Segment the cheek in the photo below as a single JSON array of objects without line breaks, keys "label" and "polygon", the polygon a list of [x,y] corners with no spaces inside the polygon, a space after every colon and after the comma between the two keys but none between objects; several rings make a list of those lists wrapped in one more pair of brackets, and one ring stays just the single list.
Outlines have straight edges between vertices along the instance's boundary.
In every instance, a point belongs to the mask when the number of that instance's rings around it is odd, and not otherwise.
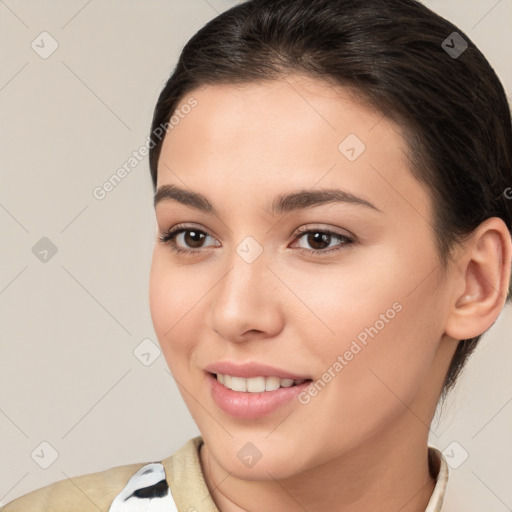
[{"label": "cheek", "polygon": [[290,297],[285,307],[287,317],[292,325],[300,323],[300,339],[316,360],[327,366],[339,355],[350,349],[353,341],[357,339],[363,348],[365,341],[371,340],[376,329],[380,334],[389,331],[389,325],[397,320],[400,315],[401,282],[390,275],[390,269],[400,268],[399,262],[391,260],[392,254],[388,255],[387,261],[384,250],[379,250],[379,256],[369,252],[367,256],[361,256],[362,251],[349,256],[336,268],[330,265],[306,270],[293,270],[282,269],[283,280],[288,283],[293,283],[296,297]]},{"label": "cheek", "polygon": [[194,338],[193,334],[194,324],[191,320],[200,301],[201,291],[198,287],[199,279],[190,282],[189,274],[171,266],[165,251],[159,248],[154,249],[149,282],[149,305],[154,329],[163,352],[171,371],[174,371],[175,362],[180,355],[191,349],[190,340]]},{"label": "cheek", "polygon": [[[363,403],[365,408],[387,404],[386,407],[402,407],[413,400],[430,370],[442,331],[442,304],[436,291],[439,284],[435,273],[430,274],[433,264],[429,254],[401,255],[379,251],[379,258],[362,266],[356,261],[352,267],[347,265],[339,276],[314,276],[302,281],[301,289],[309,307],[317,316],[306,315],[301,326],[301,339],[308,343],[309,358],[315,362],[316,377],[328,382],[324,387],[319,383],[319,394],[323,394],[326,401],[332,401],[333,411],[342,401],[346,410],[357,411]],[[423,282],[420,277],[429,275]]]},{"label": "cheek", "polygon": [[363,369],[370,379],[375,395],[379,395],[400,408],[405,404],[411,404],[416,398],[423,386],[431,380],[434,359],[442,331],[437,310],[434,291],[426,288],[422,292],[418,292],[409,295],[401,294],[400,299],[402,309],[370,343]]}]

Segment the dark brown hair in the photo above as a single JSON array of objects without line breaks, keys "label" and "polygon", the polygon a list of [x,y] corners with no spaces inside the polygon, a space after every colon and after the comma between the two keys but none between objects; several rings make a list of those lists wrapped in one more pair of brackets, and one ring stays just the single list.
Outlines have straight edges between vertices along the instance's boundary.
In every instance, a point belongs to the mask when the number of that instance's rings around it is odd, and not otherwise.
[{"label": "dark brown hair", "polygon": [[[502,219],[511,231],[512,221],[510,195],[504,193],[512,187],[512,136],[510,112],[505,92],[490,64],[465,33],[415,0],[251,0],[227,10],[209,22],[188,41],[156,104],[152,125],[152,134],[170,119],[180,101],[195,88],[208,84],[239,83],[277,79],[292,73],[300,73],[338,85],[348,87],[385,116],[397,122],[405,133],[412,173],[430,192],[434,205],[432,232],[438,251],[441,269],[445,270],[454,244],[459,243],[487,218],[496,216]],[[453,386],[465,362],[478,343],[481,335],[467,340],[460,340],[444,382],[443,398]],[[158,161],[162,145],[163,137],[151,148],[149,158],[153,186],[156,191]],[[506,302],[511,300],[510,285]]]}]

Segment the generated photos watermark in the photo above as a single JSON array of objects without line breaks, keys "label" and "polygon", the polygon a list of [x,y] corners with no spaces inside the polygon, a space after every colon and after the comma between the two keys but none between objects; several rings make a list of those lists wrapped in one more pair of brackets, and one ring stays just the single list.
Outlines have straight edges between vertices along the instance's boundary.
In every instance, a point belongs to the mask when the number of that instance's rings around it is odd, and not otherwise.
[{"label": "generated photos watermark", "polygon": [[94,188],[92,192],[94,198],[101,201],[121,183],[138,165],[148,154],[150,149],[154,148],[158,141],[161,141],[167,133],[176,127],[191,111],[199,103],[192,95],[180,108],[176,110],[169,120],[161,124],[152,131],[151,135],[146,137],[146,142],[137,149],[133,151],[130,157],[102,184]]},{"label": "generated photos watermark", "polygon": [[387,309],[385,313],[380,314],[379,319],[375,321],[372,326],[367,327],[356,336],[356,339],[352,340],[349,348],[342,354],[337,356],[336,360],[330,365],[320,378],[314,381],[303,391],[298,396],[298,401],[302,404],[306,405],[310,403],[311,399],[319,394],[326,386],[331,381],[368,345],[369,337],[373,339],[380,333],[391,320],[395,318],[396,314],[402,311],[403,307],[401,303],[395,302],[392,307]]}]

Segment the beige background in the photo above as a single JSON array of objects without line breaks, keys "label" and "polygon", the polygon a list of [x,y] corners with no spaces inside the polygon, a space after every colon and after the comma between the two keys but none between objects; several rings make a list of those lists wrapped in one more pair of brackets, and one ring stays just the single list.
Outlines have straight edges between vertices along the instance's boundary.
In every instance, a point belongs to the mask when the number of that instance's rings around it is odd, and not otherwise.
[{"label": "beige background", "polygon": [[[155,340],[147,301],[148,277],[154,229],[151,186],[147,157],[103,200],[94,199],[92,190],[105,182],[147,139],[154,103],[186,40],[211,18],[235,3],[224,0],[107,0],[0,0],[1,41],[0,45],[1,177],[0,200],[1,245],[0,285],[1,359],[0,386],[0,505],[43,485],[68,477],[102,470],[116,465],[163,459],[198,432],[186,409],[161,355],[146,367],[133,353],[146,352]],[[503,512],[512,508],[512,371],[512,313],[507,308],[482,342],[439,420],[432,427],[431,444],[452,454],[456,466],[467,452],[469,456],[457,469],[451,469],[450,484],[461,510]],[[425,3],[460,26],[484,52],[501,77],[509,94],[512,89],[512,67],[510,63],[512,0],[430,0]],[[44,60],[30,45],[45,30],[59,43],[56,51]],[[44,264],[32,253],[32,247],[45,236],[57,247],[57,253]],[[45,52],[50,48],[51,40],[45,39]]]}]

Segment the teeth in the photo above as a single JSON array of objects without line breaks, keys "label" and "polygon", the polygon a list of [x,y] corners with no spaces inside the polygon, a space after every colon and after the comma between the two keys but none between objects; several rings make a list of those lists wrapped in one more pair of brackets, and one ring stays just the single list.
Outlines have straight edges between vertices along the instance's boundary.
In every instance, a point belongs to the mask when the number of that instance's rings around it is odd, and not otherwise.
[{"label": "teeth", "polygon": [[246,390],[249,392],[260,392],[265,391],[266,387],[266,379],[263,377],[254,377],[256,378],[244,379],[242,379],[246,381]]},{"label": "teeth", "polygon": [[265,378],[261,377],[264,383],[263,385],[263,389],[259,390],[260,391],[273,391],[279,389],[280,386],[281,388],[281,381],[278,377],[274,377],[270,376],[272,377],[267,377]]},{"label": "teeth", "polygon": [[295,380],[291,379],[281,379],[275,376],[265,377],[261,376],[250,378],[237,377],[223,374],[216,374],[217,381],[219,382],[228,388],[238,392],[249,392],[256,393],[266,391],[273,391],[278,389],[281,387],[291,387],[291,386],[303,383],[306,379],[299,379]]},{"label": "teeth", "polygon": [[242,392],[246,392],[247,390],[247,383],[248,379],[243,378],[239,377],[231,376],[231,380],[230,387],[232,390]]}]

